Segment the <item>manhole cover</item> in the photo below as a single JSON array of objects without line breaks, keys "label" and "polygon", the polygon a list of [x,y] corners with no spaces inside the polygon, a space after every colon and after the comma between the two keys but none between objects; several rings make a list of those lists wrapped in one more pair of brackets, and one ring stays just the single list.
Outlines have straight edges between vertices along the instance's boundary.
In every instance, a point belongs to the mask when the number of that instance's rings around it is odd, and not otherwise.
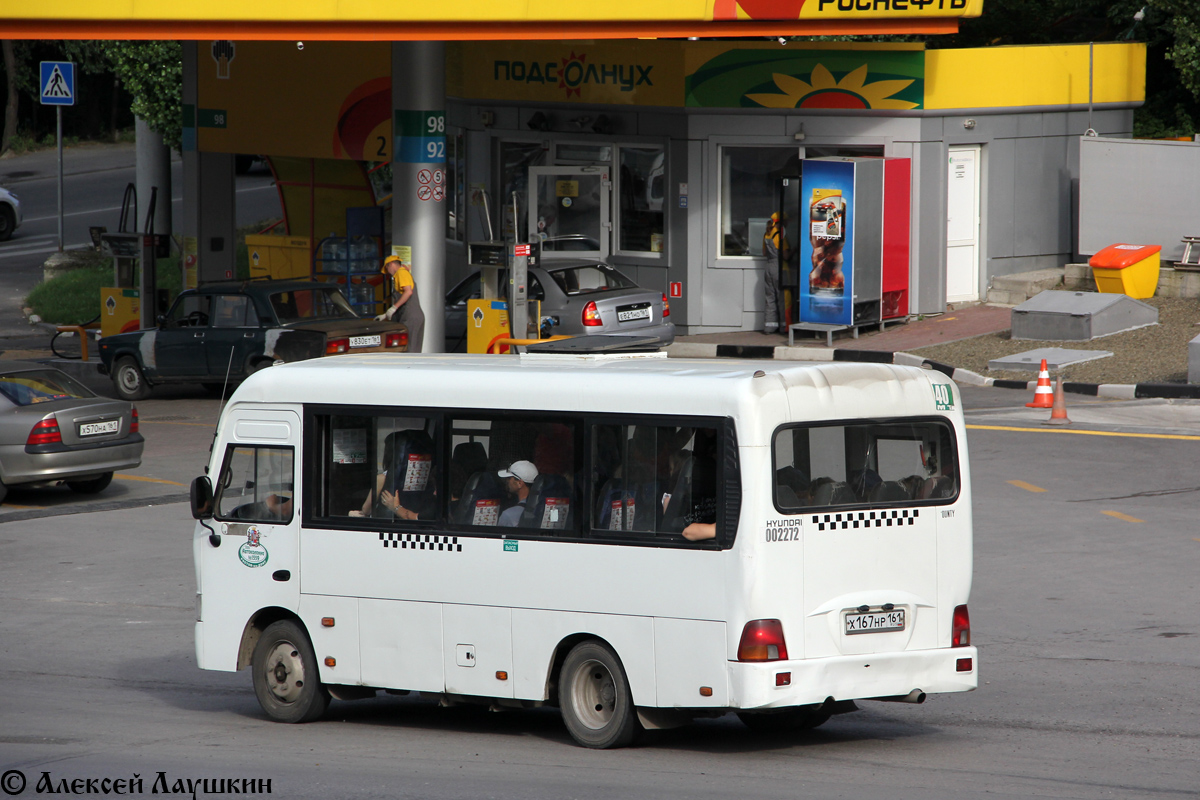
[{"label": "manhole cover", "polygon": [[1095,350],[1072,350],[1060,348],[1041,348],[988,361],[988,368],[994,370],[1007,370],[1016,371],[1020,370],[1035,371],[1039,370],[1042,358],[1047,361],[1048,370],[1055,371],[1071,365],[1113,356],[1112,352]]}]

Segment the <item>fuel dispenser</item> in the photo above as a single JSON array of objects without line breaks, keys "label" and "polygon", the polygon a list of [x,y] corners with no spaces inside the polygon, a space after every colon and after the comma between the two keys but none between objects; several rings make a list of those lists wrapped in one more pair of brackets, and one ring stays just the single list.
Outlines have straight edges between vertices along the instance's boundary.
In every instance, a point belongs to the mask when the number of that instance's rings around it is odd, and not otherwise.
[{"label": "fuel dispenser", "polygon": [[515,244],[501,241],[468,242],[468,264],[480,270],[481,294],[479,299],[468,300],[467,349],[469,353],[487,353],[497,340],[511,338],[518,339],[539,338],[540,303],[532,301],[532,315],[528,295],[528,269],[538,264],[540,257],[540,243]]}]

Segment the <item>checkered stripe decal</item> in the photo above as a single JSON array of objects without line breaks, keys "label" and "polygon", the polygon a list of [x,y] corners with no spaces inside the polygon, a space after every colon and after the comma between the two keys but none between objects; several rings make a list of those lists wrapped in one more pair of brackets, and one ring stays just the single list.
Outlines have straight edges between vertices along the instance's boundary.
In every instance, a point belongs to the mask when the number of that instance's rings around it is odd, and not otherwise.
[{"label": "checkered stripe decal", "polygon": [[851,512],[840,514],[812,515],[812,523],[817,526],[818,531],[830,530],[901,526],[914,524],[919,515],[919,510],[898,509],[887,511],[869,511]]},{"label": "checkered stripe decal", "polygon": [[462,552],[462,546],[459,542],[457,537],[422,534],[412,534],[389,532],[380,532],[379,538],[385,548],[392,548],[437,551]]}]

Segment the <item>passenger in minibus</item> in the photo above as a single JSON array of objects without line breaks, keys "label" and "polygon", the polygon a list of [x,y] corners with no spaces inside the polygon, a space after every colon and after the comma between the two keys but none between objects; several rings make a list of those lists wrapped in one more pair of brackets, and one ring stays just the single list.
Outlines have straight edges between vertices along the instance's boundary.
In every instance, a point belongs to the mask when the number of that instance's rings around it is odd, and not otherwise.
[{"label": "passenger in minibus", "polygon": [[538,477],[538,471],[534,464],[528,461],[521,460],[513,463],[506,469],[498,471],[497,475],[505,481],[505,488],[508,493],[516,497],[516,503],[501,513],[498,524],[502,527],[517,527],[525,510],[525,505],[529,495],[530,487]]},{"label": "passenger in minibus", "polygon": [[384,440],[381,472],[377,475],[374,491],[367,494],[361,509],[349,512],[352,517],[395,517],[404,520],[415,520],[426,517],[432,512],[432,439],[422,430],[406,430],[389,433]]}]

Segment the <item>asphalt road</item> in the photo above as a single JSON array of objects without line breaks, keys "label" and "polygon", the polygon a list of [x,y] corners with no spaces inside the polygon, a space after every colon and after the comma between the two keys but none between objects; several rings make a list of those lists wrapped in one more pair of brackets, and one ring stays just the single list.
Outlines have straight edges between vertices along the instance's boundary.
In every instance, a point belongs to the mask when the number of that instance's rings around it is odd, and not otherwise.
[{"label": "asphalt road", "polygon": [[[649,735],[640,747],[599,753],[574,747],[553,709],[494,713],[471,709],[441,709],[426,700],[391,697],[333,705],[325,721],[299,727],[269,723],[259,710],[247,675],[197,671],[191,641],[194,584],[187,507],[179,503],[0,523],[0,771],[18,769],[29,783],[19,797],[31,797],[44,771],[54,780],[141,777],[147,795],[157,779],[269,779],[275,796],[306,798],[375,797],[432,798],[1183,798],[1200,796],[1200,653],[1195,602],[1200,582],[1200,534],[1194,522],[1198,482],[1189,469],[1200,454],[1200,405],[1156,402],[1071,404],[1072,432],[1044,428],[1023,393],[964,388],[975,495],[976,559],[971,609],[974,643],[981,647],[981,687],[974,694],[934,697],[922,706],[871,703],[810,733],[781,738],[751,734],[733,716]],[[141,474],[185,482],[205,457],[206,424],[215,412],[216,400],[183,396],[144,403],[149,456]],[[177,489],[154,485],[163,497]]]}]

